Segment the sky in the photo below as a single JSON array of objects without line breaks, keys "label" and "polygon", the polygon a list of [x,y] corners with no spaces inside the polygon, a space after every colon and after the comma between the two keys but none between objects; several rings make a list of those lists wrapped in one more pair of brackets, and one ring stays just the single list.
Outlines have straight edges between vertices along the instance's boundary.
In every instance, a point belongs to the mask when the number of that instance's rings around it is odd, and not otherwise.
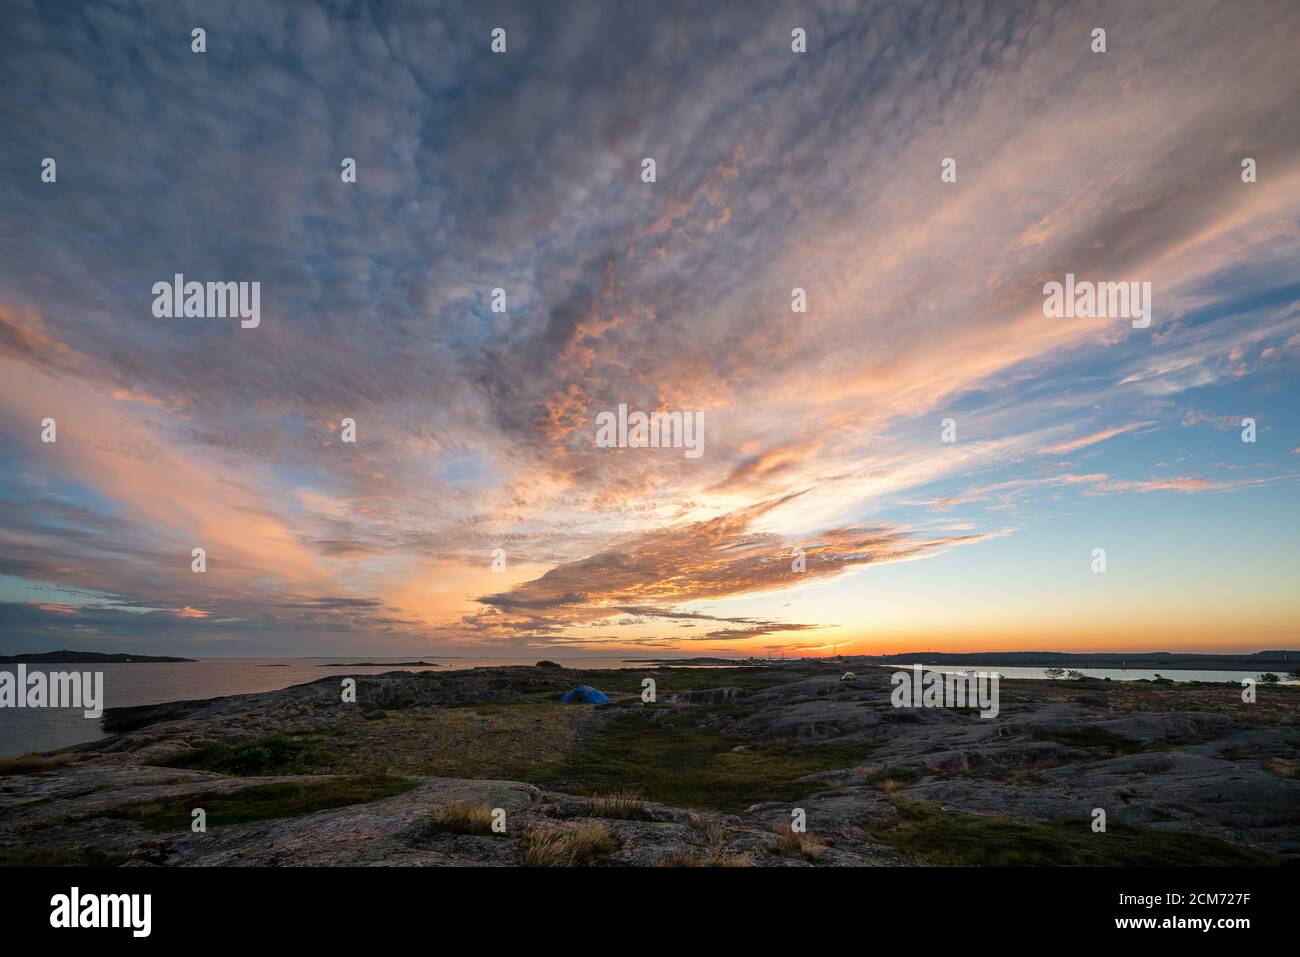
[{"label": "sky", "polygon": [[[188,655],[807,655],[990,650],[1245,651],[1300,647],[1300,5],[1291,2],[919,3],[45,3],[11,0],[0,25],[0,653],[64,649]],[[1046,315],[1045,283],[1078,281],[1151,283],[1151,322]],[[153,285],[179,274],[195,282],[259,282],[261,319],[155,315]],[[598,444],[597,416],[620,408],[701,418],[701,451]]]}]

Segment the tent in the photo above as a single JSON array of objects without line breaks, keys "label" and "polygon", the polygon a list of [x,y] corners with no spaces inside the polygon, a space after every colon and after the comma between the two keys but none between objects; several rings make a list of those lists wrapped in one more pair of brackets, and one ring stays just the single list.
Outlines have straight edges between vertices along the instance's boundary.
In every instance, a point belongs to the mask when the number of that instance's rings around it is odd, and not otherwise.
[{"label": "tent", "polygon": [[851,672],[846,672],[840,680],[844,681],[851,680],[856,680],[856,675]]},{"label": "tent", "polygon": [[587,685],[583,684],[576,687],[562,696],[561,700],[567,702],[589,703],[596,704],[609,702],[610,700],[605,694]]}]

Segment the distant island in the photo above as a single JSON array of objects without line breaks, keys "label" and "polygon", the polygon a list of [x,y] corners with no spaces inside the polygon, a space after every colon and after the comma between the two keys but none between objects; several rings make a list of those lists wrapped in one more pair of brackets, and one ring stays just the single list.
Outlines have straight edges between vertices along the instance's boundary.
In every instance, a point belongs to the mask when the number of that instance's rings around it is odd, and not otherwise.
[{"label": "distant island", "polygon": [[177,657],[122,654],[109,654],[81,651],[61,650],[47,653],[26,653],[14,656],[0,656],[0,663],[56,663],[79,664],[121,663],[156,663],[195,662],[196,659]]},{"label": "distant island", "polygon": [[319,667],[409,667],[413,666],[434,667],[439,667],[440,665],[431,662],[421,661],[406,661],[402,662],[360,662],[328,663],[320,665]]}]

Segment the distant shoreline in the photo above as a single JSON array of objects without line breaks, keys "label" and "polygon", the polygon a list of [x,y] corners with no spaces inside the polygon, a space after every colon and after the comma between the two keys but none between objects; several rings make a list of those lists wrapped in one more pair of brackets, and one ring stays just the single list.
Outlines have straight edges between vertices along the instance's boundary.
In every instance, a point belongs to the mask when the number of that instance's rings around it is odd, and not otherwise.
[{"label": "distant shoreline", "polygon": [[[1155,652],[1128,654],[1119,653],[1019,652],[914,652],[886,655],[855,655],[775,658],[703,656],[662,658],[612,657],[614,661],[650,667],[765,667],[802,661],[864,666],[868,664],[890,665],[971,666],[1136,670],[1231,671],[1250,672],[1272,671],[1290,674],[1300,668],[1300,650],[1281,649],[1245,654],[1215,654]],[[225,660],[63,650],[51,652],[0,656],[0,664],[197,663],[202,660]],[[449,667],[438,663],[437,659],[452,660],[452,656],[432,656],[425,658],[394,661],[324,661],[317,668],[388,667]],[[287,656],[296,661],[318,660],[327,656]],[[529,659],[520,658],[521,665]]]},{"label": "distant shoreline", "polygon": [[1014,667],[1062,667],[1103,669],[1218,671],[1257,672],[1263,670],[1290,672],[1300,667],[1300,651],[1280,650],[1244,655],[1222,655],[1183,653],[1096,654],[1043,652],[933,653],[912,653],[877,657],[873,659],[886,664],[906,664],[951,665],[960,664]]},{"label": "distant shoreline", "polygon": [[195,663],[197,659],[163,656],[133,655],[121,653],[111,654],[62,650],[44,653],[27,653],[14,656],[0,656],[0,664],[24,664],[41,663],[64,664],[142,663]]}]

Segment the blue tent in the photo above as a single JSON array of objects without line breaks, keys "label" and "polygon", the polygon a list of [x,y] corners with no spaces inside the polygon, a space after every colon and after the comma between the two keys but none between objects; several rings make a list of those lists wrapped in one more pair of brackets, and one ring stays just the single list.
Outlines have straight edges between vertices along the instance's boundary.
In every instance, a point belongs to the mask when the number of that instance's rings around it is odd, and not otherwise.
[{"label": "blue tent", "polygon": [[591,703],[593,704],[606,703],[611,700],[603,693],[583,683],[562,696],[561,700],[567,702]]}]

